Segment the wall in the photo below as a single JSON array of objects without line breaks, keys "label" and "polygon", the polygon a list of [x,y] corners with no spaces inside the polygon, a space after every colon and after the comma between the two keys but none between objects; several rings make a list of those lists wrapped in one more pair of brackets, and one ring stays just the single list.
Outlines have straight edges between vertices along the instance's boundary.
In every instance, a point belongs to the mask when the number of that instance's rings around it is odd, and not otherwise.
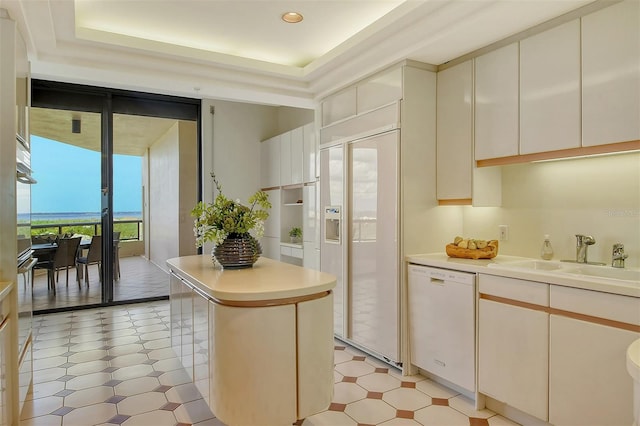
[{"label": "wall", "polygon": [[630,267],[640,267],[640,152],[610,156],[504,166],[502,173],[502,195],[503,203],[501,208],[463,207],[463,231],[465,236],[481,238],[497,238],[499,224],[509,225],[509,240],[500,244],[499,253],[538,258],[544,234],[550,234],[555,254],[554,260],[575,259],[575,234],[593,235],[597,243],[588,249],[588,260],[611,263],[612,244],[622,241],[629,256],[625,264]]},{"label": "wall", "polygon": [[148,151],[148,205],[145,210],[148,214],[147,230],[145,236],[147,255],[149,260],[164,270],[168,270],[164,261],[170,258],[196,253],[193,231],[193,223],[190,212],[195,204],[197,196],[197,154],[197,127],[195,122],[177,122],[174,126],[151,146]]},{"label": "wall", "polygon": [[267,138],[283,133],[302,126],[314,121],[314,110],[288,107],[278,107],[278,130],[276,134],[268,136]]},{"label": "wall", "polygon": [[193,219],[190,213],[197,201],[197,174],[198,168],[194,166],[197,164],[197,122],[180,121],[179,126],[179,196],[178,217],[179,247],[178,252],[180,256],[196,254],[195,237],[193,231]]},{"label": "wall", "polygon": [[179,233],[177,224],[179,219],[177,201],[179,197],[179,140],[178,136],[179,128],[177,123],[172,128],[149,148],[149,214],[148,231],[149,251],[147,255],[149,260],[166,271],[165,260],[178,256],[178,245],[174,243],[178,241]]}]

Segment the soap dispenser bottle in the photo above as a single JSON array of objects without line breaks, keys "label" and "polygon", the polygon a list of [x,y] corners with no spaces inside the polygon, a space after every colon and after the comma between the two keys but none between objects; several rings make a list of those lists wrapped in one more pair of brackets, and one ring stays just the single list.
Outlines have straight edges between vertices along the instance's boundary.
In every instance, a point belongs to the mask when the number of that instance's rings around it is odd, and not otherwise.
[{"label": "soap dispenser bottle", "polygon": [[541,252],[541,258],[545,260],[551,260],[553,256],[553,249],[550,242],[550,237],[547,233],[544,236],[544,241],[542,245]]}]

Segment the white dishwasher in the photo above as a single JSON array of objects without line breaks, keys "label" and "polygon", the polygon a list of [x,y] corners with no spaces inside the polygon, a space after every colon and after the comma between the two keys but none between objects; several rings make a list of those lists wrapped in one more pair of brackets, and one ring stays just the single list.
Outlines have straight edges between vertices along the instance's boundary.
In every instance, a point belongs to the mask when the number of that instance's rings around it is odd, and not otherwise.
[{"label": "white dishwasher", "polygon": [[408,303],[410,362],[421,369],[440,377],[472,393],[476,391],[475,378],[475,291],[476,274],[411,264],[408,267]]}]

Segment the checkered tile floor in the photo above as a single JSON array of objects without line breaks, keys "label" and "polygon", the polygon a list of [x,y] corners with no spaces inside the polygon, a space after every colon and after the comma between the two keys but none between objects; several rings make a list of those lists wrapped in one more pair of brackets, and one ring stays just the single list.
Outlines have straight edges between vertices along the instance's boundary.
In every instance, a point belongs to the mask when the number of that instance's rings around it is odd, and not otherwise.
[{"label": "checkered tile floor", "polygon": [[[151,425],[155,426],[193,424],[202,425],[223,425],[213,415],[170,348],[169,327],[169,305],[167,301],[36,316],[34,322],[34,386],[23,411],[20,425]],[[335,393],[333,402],[328,410],[296,423],[304,426],[325,425],[472,425],[514,425],[510,421],[488,410],[475,411],[471,400],[420,376],[404,377],[397,370],[352,348],[336,342],[335,359]]]}]

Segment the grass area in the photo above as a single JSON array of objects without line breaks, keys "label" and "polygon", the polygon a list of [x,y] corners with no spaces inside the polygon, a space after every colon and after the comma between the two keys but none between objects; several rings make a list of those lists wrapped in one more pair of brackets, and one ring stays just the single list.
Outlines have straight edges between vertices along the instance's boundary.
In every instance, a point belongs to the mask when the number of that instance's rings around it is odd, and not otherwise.
[{"label": "grass area", "polygon": [[[62,220],[36,220],[32,221],[31,235],[34,236],[50,234],[80,234],[90,236],[95,235],[96,229],[98,234],[101,234],[101,226],[99,222],[87,222],[86,224],[79,222],[73,222],[66,219]],[[117,220],[114,224],[114,231],[121,231],[120,240],[132,239],[135,240],[142,237],[138,232],[138,228],[139,222],[129,223],[118,223]],[[34,228],[34,226],[41,226],[46,224],[46,227],[40,228]]]}]

